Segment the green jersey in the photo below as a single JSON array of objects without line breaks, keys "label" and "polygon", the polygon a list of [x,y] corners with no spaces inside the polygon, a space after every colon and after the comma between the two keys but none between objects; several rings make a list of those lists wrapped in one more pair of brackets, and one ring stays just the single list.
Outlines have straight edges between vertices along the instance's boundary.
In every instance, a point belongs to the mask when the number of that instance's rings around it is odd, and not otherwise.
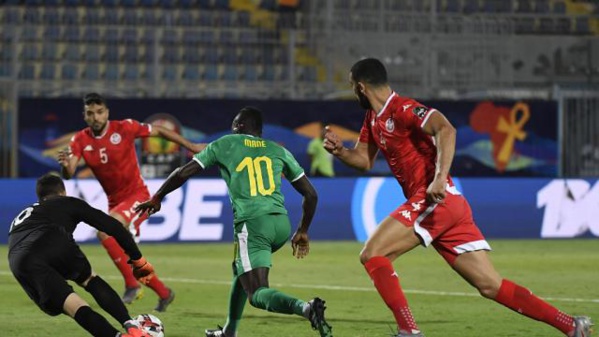
[{"label": "green jersey", "polygon": [[205,169],[214,165],[218,165],[221,175],[227,184],[234,215],[234,222],[238,222],[268,214],[287,214],[284,204],[284,198],[281,192],[281,176],[283,175],[291,182],[301,178],[304,174],[303,169],[288,150],[274,142],[250,135],[238,134],[224,136],[212,142],[202,151],[192,158]]}]

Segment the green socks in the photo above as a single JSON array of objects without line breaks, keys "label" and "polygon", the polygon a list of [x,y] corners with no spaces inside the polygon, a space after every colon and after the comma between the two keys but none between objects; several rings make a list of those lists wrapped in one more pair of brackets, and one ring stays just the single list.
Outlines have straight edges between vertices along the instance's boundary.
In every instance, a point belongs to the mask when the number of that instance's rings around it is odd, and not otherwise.
[{"label": "green socks", "polygon": [[300,316],[304,316],[304,309],[306,302],[292,297],[281,292],[275,289],[263,287],[255,291],[250,301],[251,305],[257,308],[266,310],[272,312],[287,314],[295,314]]}]

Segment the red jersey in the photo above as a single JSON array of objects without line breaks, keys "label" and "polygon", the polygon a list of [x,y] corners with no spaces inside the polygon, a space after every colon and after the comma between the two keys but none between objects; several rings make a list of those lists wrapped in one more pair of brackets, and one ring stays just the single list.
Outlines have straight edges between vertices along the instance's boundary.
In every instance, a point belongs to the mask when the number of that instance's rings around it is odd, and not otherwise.
[{"label": "red jersey", "polygon": [[[379,113],[371,109],[367,111],[360,134],[359,142],[375,144],[385,157],[393,174],[403,189],[405,197],[409,198],[422,188],[426,189],[434,178],[437,152],[433,137],[425,133],[422,128],[435,109],[429,109],[413,99],[399,96],[393,92]],[[449,185],[453,186],[451,177],[447,177]]]},{"label": "red jersey", "polygon": [[84,159],[100,183],[108,198],[109,209],[120,203],[132,194],[143,190],[147,191],[147,187],[142,178],[138,164],[134,141],[140,137],[149,137],[152,125],[140,123],[134,120],[128,119],[121,121],[109,121],[104,133],[99,136],[94,136],[91,128],[85,128],[74,135],[70,142],[70,150],[74,156]]}]

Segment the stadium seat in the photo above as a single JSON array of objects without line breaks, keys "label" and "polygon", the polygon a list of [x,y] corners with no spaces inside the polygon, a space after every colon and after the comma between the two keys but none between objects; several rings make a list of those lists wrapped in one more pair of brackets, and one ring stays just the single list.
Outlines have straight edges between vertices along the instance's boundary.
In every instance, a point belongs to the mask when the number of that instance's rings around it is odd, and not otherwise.
[{"label": "stadium seat", "polygon": [[123,14],[123,23],[127,25],[134,26],[140,23],[141,20],[139,19],[138,14],[139,12],[135,10],[125,10]]},{"label": "stadium seat", "polygon": [[133,63],[135,64],[125,64],[125,68],[123,74],[123,79],[128,80],[138,80],[140,77],[140,72],[137,64]]},{"label": "stadium seat", "polygon": [[153,47],[151,46],[146,46],[146,47],[143,51],[140,56],[140,62],[153,65],[155,60],[155,51]]},{"label": "stadium seat", "polygon": [[[179,35],[179,30],[171,28],[166,28],[168,29],[163,30],[162,35],[160,42],[165,45],[173,45],[178,44],[180,40]],[[190,43],[185,41],[184,41],[186,43]]]},{"label": "stadium seat", "polygon": [[22,28],[20,38],[21,41],[37,41],[38,39],[39,34],[39,30],[37,26],[29,25],[27,25]]},{"label": "stadium seat", "polygon": [[229,64],[231,65],[226,65],[224,69],[222,79],[226,81],[237,81],[239,78],[239,71],[237,65],[235,65]]},{"label": "stadium seat", "polygon": [[257,65],[251,64],[252,65],[247,65],[245,66],[244,79],[247,81],[254,82],[252,81],[257,81],[259,76],[258,77],[259,70]]},{"label": "stadium seat", "polygon": [[173,8],[177,6],[177,1],[175,0],[158,0],[158,5],[163,8]]},{"label": "stadium seat", "polygon": [[41,23],[42,20],[41,9],[37,7],[25,7],[25,10],[23,16],[23,21],[24,23],[33,24],[37,24]]},{"label": "stadium seat", "polygon": [[204,26],[213,28],[215,26],[215,22],[213,20],[214,16],[212,12],[205,11],[201,11],[199,12],[198,21],[198,25],[200,26]]},{"label": "stadium seat", "polygon": [[[81,5],[81,1],[77,0],[64,0],[64,4],[67,6],[77,6]],[[95,4],[97,3],[93,0],[86,0],[85,2],[84,0],[84,5],[89,7],[97,5]],[[90,2],[94,2],[92,3],[90,5]]]},{"label": "stadium seat", "polygon": [[220,30],[219,43],[224,44],[231,44],[235,42],[236,42],[234,35],[234,31],[230,29],[222,29]]},{"label": "stadium seat", "polygon": [[19,78],[21,79],[28,80],[35,79],[36,75],[36,65],[31,63],[24,63],[23,65],[22,63],[19,73]]},{"label": "stadium seat", "polygon": [[[178,80],[180,77],[179,78],[178,65],[169,64],[164,66],[164,70],[163,73],[162,78],[166,80],[173,81]],[[199,73],[197,77],[198,79],[199,77]]]},{"label": "stadium seat", "polygon": [[42,79],[48,80],[52,80],[56,78],[56,64],[54,63],[44,63],[42,66],[40,77]]},{"label": "stadium seat", "polygon": [[475,13],[479,12],[479,1],[477,0],[464,0],[463,11],[464,13],[468,14]]},{"label": "stadium seat", "polygon": [[68,44],[67,44],[63,57],[65,59],[69,61],[79,61],[83,58],[82,57],[80,50],[79,44],[72,43]]},{"label": "stadium seat", "polygon": [[194,24],[194,19],[193,15],[195,11],[185,10],[177,10],[178,14],[176,17],[175,21],[177,25],[186,26],[193,26]]},{"label": "stadium seat", "polygon": [[550,9],[549,0],[535,0],[535,2],[534,11],[537,13],[549,13],[550,11]]},{"label": "stadium seat", "polygon": [[45,26],[45,28],[43,32],[43,40],[46,41],[56,41],[60,39],[61,35],[61,27],[56,25],[48,25],[50,26]]},{"label": "stadium seat", "polygon": [[[134,7],[138,5],[138,1],[136,0],[120,0],[120,4],[118,5],[125,7]],[[140,0],[139,3],[140,5],[145,6],[146,6],[147,1],[148,2],[152,0]]]},{"label": "stadium seat", "polygon": [[197,4],[200,8],[209,9],[213,8],[213,1],[211,0],[197,0]]},{"label": "stadium seat", "polygon": [[452,13],[456,13],[460,11],[460,5],[459,0],[447,0],[445,10],[445,12]]},{"label": "stadium seat", "polygon": [[21,23],[22,19],[20,13],[20,8],[16,8],[10,7],[5,10],[5,17],[4,19],[5,23],[10,24],[17,24]]},{"label": "stadium seat", "polygon": [[[566,5],[564,1],[557,1],[553,3],[553,13],[562,14],[566,14]],[[599,1],[598,4],[599,6]]]},{"label": "stadium seat", "polygon": [[578,17],[577,19],[576,17],[575,29],[575,33],[577,34],[581,34],[585,35],[590,33],[589,17]]},{"label": "stadium seat", "polygon": [[87,26],[84,32],[82,37],[86,42],[90,42],[95,43],[100,42],[100,31],[98,27],[92,26]]},{"label": "stadium seat", "polygon": [[200,75],[198,67],[196,64],[186,64],[183,70],[183,74],[182,75],[183,79],[190,80],[198,80],[200,79]]},{"label": "stadium seat", "polygon": [[539,21],[539,33],[544,34],[553,34],[555,31],[555,23],[553,19],[552,18],[542,17]]},{"label": "stadium seat", "polygon": [[101,50],[99,46],[94,44],[89,44],[84,46],[84,60],[87,62],[99,62],[102,58],[103,54],[102,56]]},{"label": "stadium seat", "polygon": [[85,23],[88,24],[92,25],[101,24],[103,23],[103,19],[101,15],[102,13],[98,10],[85,10]]},{"label": "stadium seat", "polygon": [[[12,68],[13,67],[8,64],[4,63],[0,63],[0,77],[7,77],[12,75],[11,70]],[[1,53],[2,53],[1,49],[0,52]]]},{"label": "stadium seat", "polygon": [[[68,7],[64,9],[62,17],[62,21],[64,24],[71,25],[77,25],[79,22],[79,18],[78,9],[73,7]],[[96,22],[92,22],[90,23],[94,23]]]},{"label": "stadium seat", "polygon": [[258,61],[254,48],[250,47],[241,48],[241,49],[239,53],[240,58],[240,62],[244,64],[254,64],[258,62]]},{"label": "stadium seat", "polygon": [[[104,12],[103,23],[105,24],[112,25],[116,25],[121,23],[120,20],[120,9],[118,8],[104,8]],[[103,6],[106,6],[104,2],[103,1]]]},{"label": "stadium seat", "polygon": [[120,1],[118,0],[101,0],[101,2],[102,6],[109,7],[114,7],[118,6]]},{"label": "stadium seat", "polygon": [[517,4],[516,11],[522,13],[529,13],[533,12],[533,7],[531,1],[532,0],[517,0]]},{"label": "stadium seat", "polygon": [[231,0],[214,0],[214,7],[217,9],[222,9],[227,10],[229,9],[230,1]]},{"label": "stadium seat", "polygon": [[250,13],[246,11],[237,11],[236,26],[243,27],[249,27],[250,25]]},{"label": "stadium seat", "polygon": [[30,61],[39,59],[38,43],[29,43],[24,45],[23,45],[20,57],[20,59],[27,61]]},{"label": "stadium seat", "polygon": [[13,58],[13,48],[0,48],[0,64],[9,63]]},{"label": "stadium seat", "polygon": [[217,42],[217,40],[215,36],[215,31],[211,29],[212,30],[203,30],[199,32],[199,42],[206,44],[213,44]]},{"label": "stadium seat", "polygon": [[61,72],[61,78],[63,79],[72,80],[78,78],[78,67],[74,64],[67,63],[62,65]]},{"label": "stadium seat", "polygon": [[208,47],[210,48],[205,48],[204,53],[204,62],[212,64],[220,63],[219,62],[218,50],[214,47]]},{"label": "stadium seat", "polygon": [[202,57],[200,48],[196,45],[185,45],[184,48],[182,58],[184,62],[189,63],[199,63],[202,61]]},{"label": "stadium seat", "polygon": [[212,64],[206,64],[204,68],[203,79],[211,81],[214,81],[219,79],[219,70],[218,65]]},{"label": "stadium seat", "polygon": [[105,79],[111,81],[119,80],[120,76],[119,65],[117,64],[109,63],[111,64],[107,64],[104,76]]},{"label": "stadium seat", "polygon": [[118,30],[114,28],[107,28],[104,32],[102,40],[104,42],[112,43],[116,43],[120,41],[119,36],[119,30]]},{"label": "stadium seat", "polygon": [[140,50],[143,47],[139,45],[134,43],[129,43],[125,44],[123,56],[123,60],[128,63],[133,63],[138,62],[139,58]]},{"label": "stadium seat", "polygon": [[[153,44],[156,37],[155,36],[155,31],[157,30],[150,28],[148,28],[141,31],[141,35],[139,32],[138,35],[141,36],[141,42],[147,45],[149,45]],[[140,29],[142,28],[138,28],[138,30]]]},{"label": "stadium seat", "polygon": [[121,60],[119,46],[115,44],[110,44],[106,46],[104,56],[104,60],[108,62],[118,62]]},{"label": "stadium seat", "polygon": [[58,47],[56,43],[50,42],[45,42],[42,46],[42,52],[41,56],[43,60],[57,60],[58,58]]},{"label": "stadium seat", "polygon": [[83,78],[87,80],[97,80],[101,79],[101,75],[100,66],[99,64],[85,64],[84,68],[83,69]]},{"label": "stadium seat", "polygon": [[220,59],[226,64],[232,65],[235,64],[239,63],[239,59],[237,53],[237,49],[234,47],[226,47],[221,49],[221,55]]},{"label": "stadium seat", "polygon": [[565,35],[570,34],[572,29],[571,30],[572,23],[569,17],[562,17],[557,19],[556,26],[556,33]]},{"label": "stadium seat", "polygon": [[268,10],[273,11],[277,8],[278,4],[277,0],[260,0],[260,8]]},{"label": "stadium seat", "polygon": [[266,64],[264,67],[264,70],[261,79],[267,81],[272,81],[275,79],[276,73],[274,65],[270,64]]},{"label": "stadium seat", "polygon": [[25,6],[37,6],[42,4],[42,0],[25,0],[24,2]]},{"label": "stadium seat", "polygon": [[190,8],[195,6],[196,5],[195,0],[179,0],[179,6],[186,8]]},{"label": "stadium seat", "polygon": [[58,9],[53,7],[49,7],[45,9],[43,16],[43,20],[44,24],[48,24],[53,25],[58,24],[60,20],[60,15]]},{"label": "stadium seat", "polygon": [[135,44],[139,41],[138,36],[138,30],[135,28],[127,28],[121,31],[121,36],[120,41],[128,45],[131,44]]},{"label": "stadium seat", "polygon": [[[80,39],[80,30],[79,26],[71,25],[73,26],[65,26],[65,28],[63,32],[63,37],[69,42],[78,42]],[[86,36],[86,40],[88,40],[87,35]]]}]

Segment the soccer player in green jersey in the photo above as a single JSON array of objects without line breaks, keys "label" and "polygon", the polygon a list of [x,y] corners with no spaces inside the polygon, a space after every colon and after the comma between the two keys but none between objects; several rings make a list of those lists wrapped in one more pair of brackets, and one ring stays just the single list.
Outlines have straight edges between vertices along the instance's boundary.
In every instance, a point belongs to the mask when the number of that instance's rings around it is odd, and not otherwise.
[{"label": "soccer player in green jersey", "polygon": [[298,228],[291,238],[293,255],[301,259],[309,253],[309,240],[307,232],[316,209],[317,193],[301,167],[290,152],[276,143],[262,138],[262,118],[260,110],[252,107],[243,107],[232,122],[232,134],[224,136],[212,142],[185,165],[174,170],[152,198],[136,207],[137,212],[157,213],[160,209],[162,199],[169,193],[183,185],[190,177],[211,166],[218,165],[221,175],[227,184],[234,215],[235,254],[234,261],[234,272],[229,301],[229,312],[224,328],[205,330],[206,337],[236,337],[239,324],[246,301],[256,308],[284,314],[295,314],[309,319],[313,329],[318,330],[322,337],[332,337],[332,328],[324,319],[325,302],[318,297],[306,302],[269,287],[268,275],[271,265],[272,253],[280,249],[287,241],[291,232],[291,226],[284,204],[284,198],[281,192],[281,175],[285,176],[303,197],[303,213]]}]

